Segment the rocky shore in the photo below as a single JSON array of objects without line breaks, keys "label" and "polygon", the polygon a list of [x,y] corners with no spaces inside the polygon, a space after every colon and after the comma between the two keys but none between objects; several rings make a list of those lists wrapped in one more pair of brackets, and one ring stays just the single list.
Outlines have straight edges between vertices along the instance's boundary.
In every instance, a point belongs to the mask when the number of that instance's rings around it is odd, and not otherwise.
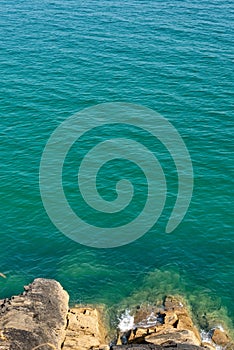
[{"label": "rocky shore", "polygon": [[25,288],[21,295],[11,297],[0,301],[0,350],[61,350],[123,350],[173,350],[177,349],[184,350],[213,350],[217,349],[234,350],[234,344],[226,332],[218,328],[210,330],[209,342],[204,341],[194,323],[188,309],[178,297],[166,295],[161,308],[153,309],[146,306],[136,306],[132,316],[132,325],[123,330],[117,329],[114,338],[110,335],[105,317],[105,310],[101,307],[80,306],[69,308],[69,298],[68,294],[57,281],[38,278]]}]

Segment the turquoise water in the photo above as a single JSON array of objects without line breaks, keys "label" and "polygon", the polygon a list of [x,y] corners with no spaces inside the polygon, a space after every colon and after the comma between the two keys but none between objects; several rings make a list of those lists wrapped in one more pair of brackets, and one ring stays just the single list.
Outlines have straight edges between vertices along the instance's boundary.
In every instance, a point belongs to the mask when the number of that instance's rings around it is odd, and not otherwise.
[{"label": "turquoise water", "polygon": [[[72,302],[102,302],[109,305],[125,303],[131,295],[135,302],[153,299],[165,293],[179,293],[185,295],[198,313],[206,311],[212,316],[216,312],[219,317],[234,319],[233,290],[234,286],[233,229],[232,201],[233,197],[233,109],[233,3],[229,1],[164,1],[154,0],[99,1],[63,0],[7,1],[3,0],[0,7],[1,39],[0,71],[1,75],[1,225],[0,272],[6,273],[7,279],[0,278],[0,298],[22,291],[22,286],[38,276],[58,279],[69,292]],[[129,245],[111,249],[95,249],[80,245],[67,238],[51,223],[42,204],[39,187],[39,169],[42,152],[51,133],[62,121],[86,107],[90,107],[99,103],[123,101],[142,105],[153,109],[169,120],[182,136],[190,153],[194,169],[194,190],[190,207],[183,221],[172,234],[165,234],[165,228],[175,200],[177,189],[175,168],[169,154],[158,144],[158,158],[164,167],[168,185],[168,196],[165,208],[158,222],[147,234]],[[77,205],[76,191],[77,183],[74,170],[77,163],[75,148],[67,157],[65,173],[63,177],[64,186],[72,206]],[[119,171],[124,178],[124,161],[102,169],[99,186],[105,176],[105,186],[100,190],[103,196],[113,196],[113,177]],[[115,226],[131,217],[142,208],[145,196],[138,190],[139,199],[121,217],[115,216],[111,222]],[[138,169],[127,166],[128,176],[133,176],[136,182],[145,184]],[[84,149],[93,144],[91,138],[84,143]],[[83,207],[83,216],[87,215],[87,207]]]}]

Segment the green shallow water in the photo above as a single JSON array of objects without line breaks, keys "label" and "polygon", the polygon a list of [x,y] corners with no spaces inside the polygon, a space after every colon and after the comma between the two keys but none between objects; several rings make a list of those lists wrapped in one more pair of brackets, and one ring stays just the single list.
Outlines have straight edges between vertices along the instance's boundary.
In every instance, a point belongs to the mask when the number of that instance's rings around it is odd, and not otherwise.
[{"label": "green shallow water", "polygon": [[[233,212],[232,208],[233,192],[233,65],[233,3],[229,1],[135,1],[87,1],[32,1],[2,1],[0,12],[1,54],[0,58],[1,90],[0,110],[1,118],[1,220],[0,271],[7,275],[7,279],[0,279],[0,298],[22,291],[22,286],[38,276],[58,279],[69,292],[72,302],[105,303],[110,306],[125,304],[129,297],[150,300],[162,294],[174,292],[185,295],[198,313],[202,310],[224,319],[234,320],[233,290],[234,286],[233,229]],[[158,158],[163,166],[168,184],[168,196],[165,208],[158,222],[147,234],[129,245],[111,249],[95,249],[80,245],[68,239],[51,222],[46,213],[41,200],[39,186],[39,168],[42,152],[51,133],[64,120],[84,108],[93,106],[99,103],[124,101],[149,107],[161,114],[171,122],[181,135],[189,150],[194,168],[194,190],[190,207],[183,221],[172,234],[165,234],[165,228],[176,198],[177,188],[174,164],[166,151],[158,144]],[[111,163],[101,170],[99,179],[100,193],[107,199],[114,199],[113,180],[117,176],[124,177],[124,166],[127,166],[127,177],[132,175],[136,187],[144,181],[141,172],[133,166],[120,161],[119,165]],[[77,160],[75,146],[66,160],[63,178],[66,193],[72,206],[76,208],[78,201],[76,173]],[[123,215],[110,218],[101,217],[103,224],[117,226],[140,211],[144,203],[144,195],[138,190],[139,197]],[[86,206],[78,206],[83,217],[89,216]],[[82,147],[91,147],[94,141],[90,137]],[[100,142],[105,138],[98,134]],[[96,219],[94,212],[91,219]]]}]

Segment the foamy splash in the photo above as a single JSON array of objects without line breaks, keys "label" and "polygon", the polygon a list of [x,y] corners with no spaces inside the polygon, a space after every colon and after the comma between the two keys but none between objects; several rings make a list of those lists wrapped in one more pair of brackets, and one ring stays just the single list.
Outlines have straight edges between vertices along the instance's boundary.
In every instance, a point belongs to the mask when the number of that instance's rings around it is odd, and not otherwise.
[{"label": "foamy splash", "polygon": [[143,320],[135,325],[135,327],[146,328],[153,327],[157,325],[155,324],[161,323],[160,320],[160,318],[158,314],[157,315],[153,312],[150,312],[152,313]]},{"label": "foamy splash", "polygon": [[[153,311],[146,319],[136,324],[134,322],[134,316],[131,315],[131,311],[127,308],[118,318],[119,323],[118,324],[118,329],[123,333],[127,332],[138,327],[145,328],[156,325],[160,321],[157,314],[156,316]],[[212,340],[212,336],[214,329],[219,329],[224,332],[222,325],[217,325],[217,326],[209,330],[210,331],[201,330],[200,334],[201,334],[202,343],[207,343],[211,344],[216,347],[214,348],[217,350],[223,350],[223,346],[215,345],[213,341]]]},{"label": "foamy splash", "polygon": [[150,313],[146,318],[135,324],[134,321],[134,316],[132,316],[130,310],[128,309],[126,309],[124,313],[122,313],[118,319],[119,321],[118,327],[121,332],[126,332],[132,329],[139,328],[147,328],[152,327],[159,323],[162,323],[162,320],[159,314],[158,313],[156,314],[153,312]]},{"label": "foamy splash", "polygon": [[212,336],[214,329],[219,329],[224,332],[224,330],[222,326],[223,325],[218,325],[218,326],[209,330],[210,331],[201,330],[200,335],[201,335],[202,343],[207,343],[211,344],[216,347],[214,348],[217,350],[223,350],[223,347],[215,344],[214,343],[212,340]]},{"label": "foamy splash", "polygon": [[128,309],[126,309],[124,313],[120,315],[119,319],[118,317],[119,322],[118,327],[121,332],[126,332],[134,328],[134,317],[130,314],[130,310]]}]

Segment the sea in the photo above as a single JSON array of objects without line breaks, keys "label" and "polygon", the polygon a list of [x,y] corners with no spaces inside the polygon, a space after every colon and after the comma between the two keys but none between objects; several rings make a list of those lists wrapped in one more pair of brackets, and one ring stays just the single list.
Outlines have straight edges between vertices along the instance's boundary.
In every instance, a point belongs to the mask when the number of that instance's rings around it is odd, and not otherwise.
[{"label": "sea", "polygon": [[[232,330],[234,318],[233,292],[234,288],[233,177],[234,160],[233,155],[233,53],[233,23],[234,5],[232,0],[85,0],[1,0],[0,11],[0,88],[1,210],[0,271],[7,278],[0,277],[0,299],[22,292],[24,286],[38,277],[57,279],[70,294],[70,303],[104,304],[113,311],[126,310],[138,304],[153,303],[169,294],[180,295],[187,300],[202,329],[220,324]],[[189,206],[183,219],[171,233],[166,233],[166,227],[177,197],[179,188],[176,164],[159,139],[151,152],[161,165],[167,184],[165,205],[159,218],[145,233],[124,245],[97,247],[71,239],[56,225],[47,213],[40,191],[40,168],[43,152],[53,132],[72,116],[104,104],[112,106],[121,103],[150,109],[164,118],[177,130],[189,153],[193,168],[193,190]],[[77,178],[80,162],[76,160],[97,144],[116,137],[131,139],[136,136],[130,125],[120,124],[117,116],[116,123],[107,127],[124,127],[124,131],[94,129],[79,142],[75,142],[69,150],[64,163],[62,181],[67,201],[78,217],[96,227],[117,228],[120,234],[127,223],[137,217],[144,208],[147,195],[147,180],[141,170],[131,162],[117,157],[101,166],[96,178],[99,195],[108,202],[114,201],[118,195],[116,184],[126,176],[131,185],[133,200],[118,213],[100,213],[89,206],[80,194]],[[50,163],[50,172],[57,168],[57,154]],[[142,142],[147,148],[147,135],[142,134]],[[98,113],[93,122],[95,126],[101,118]],[[61,206],[58,196],[52,205]],[[136,139],[141,144],[141,132]],[[63,136],[57,142],[63,145]],[[66,220],[60,207],[62,220]],[[134,159],[140,151],[135,150]]]}]

